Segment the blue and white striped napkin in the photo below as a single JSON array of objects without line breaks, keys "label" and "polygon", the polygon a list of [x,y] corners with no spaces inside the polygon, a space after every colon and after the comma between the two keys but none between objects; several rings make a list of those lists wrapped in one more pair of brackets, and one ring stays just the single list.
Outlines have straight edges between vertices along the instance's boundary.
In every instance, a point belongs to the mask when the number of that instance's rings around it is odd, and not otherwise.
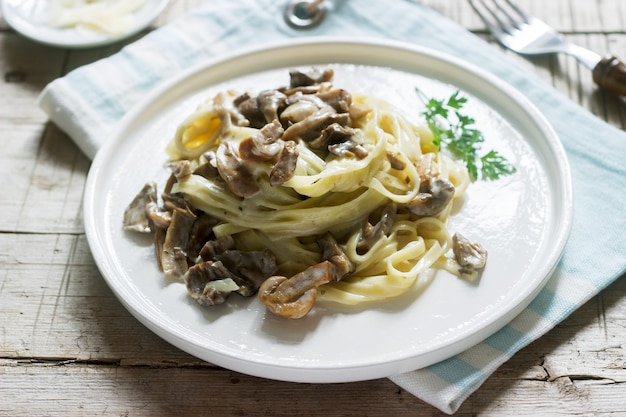
[{"label": "blue and white striped napkin", "polygon": [[[502,364],[519,350],[544,334],[605,287],[623,274],[626,266],[626,218],[622,211],[626,204],[625,178],[626,134],[606,124],[563,97],[541,81],[511,62],[494,48],[432,10],[409,1],[384,2],[364,0],[334,0],[335,9],[321,26],[305,35],[318,35],[383,37],[411,42],[458,56],[494,73],[523,92],[550,120],[565,146],[572,167],[575,198],[575,212],[572,232],[563,257],[547,285],[529,307],[504,328],[478,345],[457,356],[427,368],[391,377],[393,381],[418,397],[450,415]],[[211,0],[207,5],[148,35],[113,56],[80,68],[47,85],[40,98],[40,105],[57,125],[69,134],[89,157],[93,157],[119,119],[145,94],[167,78],[203,61],[237,49],[302,35],[284,24],[281,17],[285,1],[265,0]]]}]

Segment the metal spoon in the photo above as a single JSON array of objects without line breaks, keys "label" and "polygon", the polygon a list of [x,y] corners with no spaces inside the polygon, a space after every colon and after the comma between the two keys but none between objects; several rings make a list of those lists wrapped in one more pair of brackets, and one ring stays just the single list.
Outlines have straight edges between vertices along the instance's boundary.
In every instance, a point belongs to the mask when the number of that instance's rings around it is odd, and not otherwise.
[{"label": "metal spoon", "polygon": [[305,30],[312,29],[319,25],[323,20],[327,11],[327,0],[290,0],[285,9],[283,14],[285,22],[291,27],[298,30]]}]

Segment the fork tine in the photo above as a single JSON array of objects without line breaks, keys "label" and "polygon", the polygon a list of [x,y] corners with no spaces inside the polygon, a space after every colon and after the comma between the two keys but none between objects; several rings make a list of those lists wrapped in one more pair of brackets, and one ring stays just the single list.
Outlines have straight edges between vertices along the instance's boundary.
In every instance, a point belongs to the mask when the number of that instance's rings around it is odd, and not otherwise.
[{"label": "fork tine", "polygon": [[[509,4],[522,20],[512,14],[510,9],[502,5],[500,1],[496,0],[492,0],[494,4],[501,14],[505,16],[509,23],[503,23],[504,27],[506,28],[507,32],[511,33],[515,29],[519,28],[521,24],[526,22],[526,19],[519,13],[518,9],[510,0],[506,0],[506,3]],[[496,15],[496,11],[490,10],[492,14]],[[498,20],[502,22],[502,18]]]},{"label": "fork tine", "polygon": [[512,34],[516,29],[520,29],[523,24],[528,24],[530,18],[510,0],[504,0],[508,6],[506,6],[499,0],[491,0],[493,7],[488,7],[484,0],[480,0],[481,4],[498,23],[501,29],[508,34]]},{"label": "fork tine", "polygon": [[505,0],[508,5],[519,15],[524,23],[528,23],[531,21],[531,17],[516,5],[513,1],[509,0]]},{"label": "fork tine", "polygon": [[[497,37],[505,35],[502,25],[501,19],[485,4],[484,0],[468,0],[471,6],[486,26],[489,31]],[[475,3],[475,1],[479,1],[484,9],[488,12],[497,23],[495,23],[489,18],[487,16],[484,11],[479,8]]]}]

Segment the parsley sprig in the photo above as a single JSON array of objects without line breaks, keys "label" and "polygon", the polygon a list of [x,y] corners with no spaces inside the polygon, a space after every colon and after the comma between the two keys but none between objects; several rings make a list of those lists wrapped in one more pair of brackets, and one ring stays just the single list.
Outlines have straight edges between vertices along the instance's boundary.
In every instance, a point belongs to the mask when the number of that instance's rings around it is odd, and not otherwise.
[{"label": "parsley sprig", "polygon": [[440,100],[433,98],[428,99],[422,91],[416,88],[417,94],[424,103],[426,108],[422,113],[425,117],[427,123],[434,136],[434,144],[440,150],[444,145],[452,155],[465,163],[471,178],[475,180],[479,178],[479,171],[481,178],[494,180],[504,175],[508,175],[516,172],[516,168],[509,163],[506,158],[493,149],[480,156],[481,146],[485,140],[482,132],[474,127],[475,121],[472,117],[466,115],[461,112],[468,99],[462,96],[459,91],[454,92],[448,99]]}]

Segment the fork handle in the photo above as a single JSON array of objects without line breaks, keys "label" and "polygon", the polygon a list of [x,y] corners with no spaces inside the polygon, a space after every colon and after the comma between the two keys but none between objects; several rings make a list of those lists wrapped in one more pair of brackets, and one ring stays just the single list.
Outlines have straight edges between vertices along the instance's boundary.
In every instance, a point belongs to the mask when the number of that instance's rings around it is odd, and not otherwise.
[{"label": "fork handle", "polygon": [[593,70],[593,79],[595,83],[604,88],[615,93],[626,96],[626,64],[614,56],[606,56],[600,60]]}]

